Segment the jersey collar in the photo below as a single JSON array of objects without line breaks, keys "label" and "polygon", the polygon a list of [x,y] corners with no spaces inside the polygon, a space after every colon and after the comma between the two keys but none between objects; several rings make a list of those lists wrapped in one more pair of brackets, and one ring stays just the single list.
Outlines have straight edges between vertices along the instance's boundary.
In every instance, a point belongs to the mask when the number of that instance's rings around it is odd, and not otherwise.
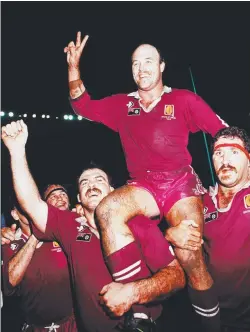
[{"label": "jersey collar", "polygon": [[[165,86],[164,85],[163,90],[160,96],[161,97],[164,93],[168,93],[172,92],[172,88],[170,87]],[[127,96],[131,96],[137,99],[141,99],[139,95],[138,89],[137,91],[133,92],[128,94]]]},{"label": "jersey collar", "polygon": [[250,187],[250,181],[248,181],[239,191],[235,193],[231,201],[227,207],[223,208],[219,208],[217,202],[217,197],[216,197],[218,193],[218,183],[216,183],[215,187],[210,186],[209,189],[209,194],[216,208],[219,212],[226,212],[230,210],[233,200],[237,193],[243,189]]}]

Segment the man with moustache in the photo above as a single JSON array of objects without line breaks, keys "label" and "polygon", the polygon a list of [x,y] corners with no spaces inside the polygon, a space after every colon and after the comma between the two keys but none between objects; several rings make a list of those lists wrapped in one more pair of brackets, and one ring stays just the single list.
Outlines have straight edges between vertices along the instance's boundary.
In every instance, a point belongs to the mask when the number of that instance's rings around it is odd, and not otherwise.
[{"label": "man with moustache", "polygon": [[[81,33],[78,32],[76,42],[70,42],[64,50],[67,55],[69,88],[71,105],[75,112],[87,119],[101,123],[119,133],[125,154],[128,169],[131,178],[126,185],[113,191],[101,202],[96,211],[98,223],[101,233],[102,243],[108,266],[112,270],[112,260],[116,259],[116,255],[125,257],[128,253],[124,250],[124,246],[133,245],[134,239],[127,224],[130,219],[137,215],[144,215],[151,218],[164,216],[171,226],[177,226],[183,218],[194,219],[201,234],[203,229],[203,208],[201,196],[206,192],[191,165],[191,157],[187,149],[189,132],[195,133],[200,130],[207,132],[214,136],[219,129],[227,126],[200,97],[189,91],[180,89],[174,89],[164,86],[162,76],[165,66],[165,62],[158,49],[148,44],[143,44],[137,47],[132,55],[132,68],[133,78],[139,90],[128,94],[118,94],[99,100],[92,100],[81,79],[79,67],[80,58],[87,40],[87,35],[81,42]],[[194,252],[176,248],[175,253],[180,263],[188,276],[190,297],[193,304],[201,307],[209,315],[201,316],[204,331],[210,331],[215,332],[219,330],[219,315],[217,311],[218,300],[213,288],[213,281],[206,268],[201,249]]]},{"label": "man with moustache", "polygon": [[[218,182],[214,188],[210,187],[209,193],[204,196],[204,246],[208,256],[208,268],[214,280],[220,304],[222,332],[245,332],[250,331],[250,179],[249,175],[250,165],[250,138],[244,130],[236,127],[231,127],[220,130],[215,136],[212,145],[214,167],[218,180]],[[169,229],[167,233],[167,238],[176,246],[190,250],[194,250],[201,245],[197,238],[193,233],[192,227],[187,227],[184,220],[180,225]],[[197,312],[202,310],[198,307],[193,307]],[[183,237],[185,233],[185,241],[183,242]]]},{"label": "man with moustache", "polygon": [[[24,210],[28,213],[36,227],[44,234],[47,240],[58,241],[66,254],[72,278],[72,282],[78,304],[79,311],[84,329],[89,332],[139,331],[160,331],[155,321],[161,313],[161,307],[156,303],[148,303],[184,287],[185,281],[184,272],[171,252],[169,245],[158,229],[157,225],[143,216],[134,223],[133,233],[140,246],[141,250],[131,250],[129,256],[126,261],[120,260],[116,261],[115,270],[118,265],[118,271],[111,276],[103,259],[99,233],[95,223],[94,215],[97,205],[113,189],[105,172],[97,168],[84,170],[80,176],[78,182],[79,193],[78,198],[84,208],[85,219],[70,211],[61,211],[42,200],[29,170],[25,154],[25,146],[28,135],[27,127],[22,120],[2,127],[2,138],[10,153],[11,159],[11,166],[14,186],[19,202]],[[128,325],[124,319],[123,315],[134,305],[147,304],[144,311],[134,310],[133,319],[128,318]],[[113,313],[115,317],[107,315],[103,309],[103,305],[109,313]],[[140,276],[140,280],[134,281],[135,276]]]}]

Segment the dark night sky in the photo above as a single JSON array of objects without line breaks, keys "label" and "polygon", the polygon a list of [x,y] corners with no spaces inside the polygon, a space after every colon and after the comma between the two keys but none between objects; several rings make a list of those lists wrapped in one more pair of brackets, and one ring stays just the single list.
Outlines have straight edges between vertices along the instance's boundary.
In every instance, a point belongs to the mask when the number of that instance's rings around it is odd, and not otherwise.
[{"label": "dark night sky", "polygon": [[[27,147],[28,158],[33,175],[40,186],[52,182],[73,184],[84,166],[91,159],[103,164],[112,174],[116,185],[122,184],[127,176],[125,163],[118,135],[100,125],[84,121],[62,121],[63,115],[72,112],[68,102],[67,65],[63,49],[79,30],[90,35],[81,63],[81,72],[88,90],[95,99],[119,92],[130,92],[135,90],[131,75],[130,58],[133,49],[140,43],[149,42],[160,48],[167,62],[167,69],[164,75],[164,80],[167,85],[174,87],[192,89],[188,68],[191,64],[197,91],[216,112],[230,124],[244,128],[250,133],[250,20],[245,3],[226,2],[59,2],[2,2],[2,101],[1,110],[12,111],[17,114],[28,113],[27,121],[30,134]],[[206,186],[211,183],[202,134],[191,135],[189,148],[193,156],[193,165]],[[2,152],[2,193],[6,192],[8,184],[9,165],[8,155],[3,147]],[[58,120],[31,119],[31,113],[41,114],[49,114],[54,118],[58,116]],[[4,118],[2,124],[11,118]]]}]

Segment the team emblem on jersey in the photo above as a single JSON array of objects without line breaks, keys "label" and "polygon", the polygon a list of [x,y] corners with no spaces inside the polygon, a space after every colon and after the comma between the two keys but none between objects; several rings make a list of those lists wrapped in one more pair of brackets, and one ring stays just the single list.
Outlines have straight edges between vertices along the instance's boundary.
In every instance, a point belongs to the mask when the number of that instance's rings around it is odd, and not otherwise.
[{"label": "team emblem on jersey", "polygon": [[218,218],[218,211],[215,211],[207,214],[205,214],[204,219],[205,223],[215,220]]},{"label": "team emblem on jersey", "polygon": [[250,209],[250,194],[248,194],[244,196],[244,202],[245,208],[246,208]]},{"label": "team emblem on jersey", "polygon": [[128,111],[128,116],[136,116],[140,115],[141,108],[129,108]]},{"label": "team emblem on jersey", "polygon": [[168,120],[176,119],[174,115],[174,105],[165,105],[164,108],[164,116],[161,117],[164,118]]},{"label": "team emblem on jersey", "polygon": [[18,244],[16,243],[12,243],[10,246],[10,247],[13,251],[17,249],[18,248]]},{"label": "team emblem on jersey", "polygon": [[76,240],[78,241],[89,242],[90,242],[92,235],[91,233],[79,233],[77,236]]},{"label": "team emblem on jersey", "polygon": [[59,244],[57,243],[59,242],[53,241],[53,249],[50,250],[52,251],[61,252],[62,250]]}]

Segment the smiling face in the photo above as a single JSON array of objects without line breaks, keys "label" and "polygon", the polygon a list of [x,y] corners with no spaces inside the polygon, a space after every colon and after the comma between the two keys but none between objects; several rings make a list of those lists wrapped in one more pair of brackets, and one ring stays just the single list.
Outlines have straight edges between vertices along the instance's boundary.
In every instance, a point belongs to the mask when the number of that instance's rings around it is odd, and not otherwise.
[{"label": "smiling face", "polygon": [[80,177],[78,182],[79,190],[78,200],[82,203],[83,207],[93,212],[97,206],[103,198],[109,194],[113,189],[110,185],[108,177],[106,173],[100,169],[96,168],[88,169],[83,172]]},{"label": "smiling face", "polygon": [[69,208],[69,199],[68,195],[65,190],[61,185],[59,185],[51,184],[46,190],[44,194],[44,195],[46,198],[46,202],[61,210],[68,210]]},{"label": "smiling face", "polygon": [[[243,141],[237,137],[231,137],[221,136],[216,142],[214,146],[213,161],[216,174],[221,184],[227,188],[231,188],[237,185],[244,184],[248,180],[249,164],[249,153],[245,150]],[[219,145],[227,144],[229,146],[219,146]],[[246,151],[244,153],[241,148],[242,148]]]},{"label": "smiling face", "polygon": [[160,63],[160,57],[159,53],[156,48],[152,46],[147,44],[143,44],[138,47],[134,52],[132,56],[132,71],[134,80],[140,90],[149,91],[153,89],[159,85],[162,85],[162,73],[165,67],[165,63],[163,62]]}]

